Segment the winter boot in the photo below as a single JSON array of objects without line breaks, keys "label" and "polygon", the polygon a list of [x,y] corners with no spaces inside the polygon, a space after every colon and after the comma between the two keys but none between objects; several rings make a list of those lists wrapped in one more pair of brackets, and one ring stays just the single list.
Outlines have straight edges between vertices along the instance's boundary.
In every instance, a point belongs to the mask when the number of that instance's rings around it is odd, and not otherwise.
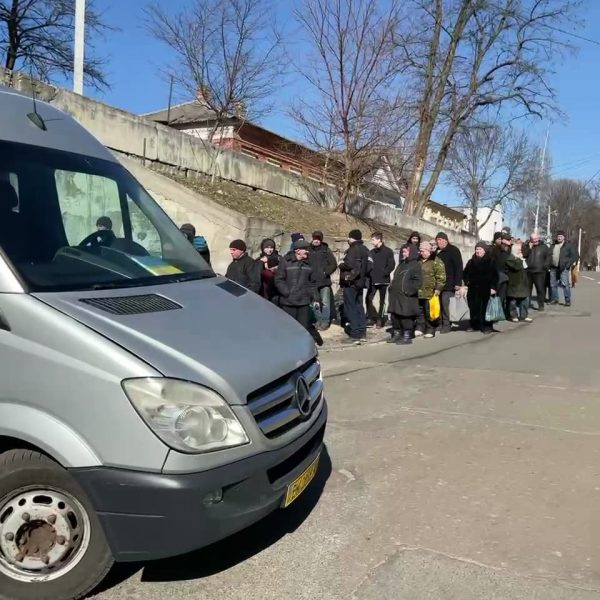
[{"label": "winter boot", "polygon": [[390,339],[387,340],[387,343],[397,343],[401,336],[400,332],[396,330],[392,330]]},{"label": "winter boot", "polygon": [[397,342],[395,342],[399,345],[408,345],[413,343],[412,340],[411,332],[409,331],[403,331],[402,336],[398,336]]}]

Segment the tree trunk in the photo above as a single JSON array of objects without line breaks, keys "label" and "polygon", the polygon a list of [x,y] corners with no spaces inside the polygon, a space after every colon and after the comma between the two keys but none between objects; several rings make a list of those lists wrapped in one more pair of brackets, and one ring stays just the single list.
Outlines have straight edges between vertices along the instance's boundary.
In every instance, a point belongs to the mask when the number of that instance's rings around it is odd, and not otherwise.
[{"label": "tree trunk", "polygon": [[349,194],[347,188],[343,188],[345,189],[340,190],[338,200],[335,208],[335,212],[344,214],[346,211],[346,205]]},{"label": "tree trunk", "polygon": [[426,158],[420,151],[415,160],[415,168],[412,174],[408,188],[408,193],[404,208],[405,213],[412,216],[416,213],[420,200],[421,193],[420,188],[424,173]]},{"label": "tree trunk", "polygon": [[15,69],[19,46],[17,23],[19,19],[19,0],[13,0],[10,13],[10,18],[7,23],[8,33],[8,44],[5,62],[5,68],[11,71]]}]

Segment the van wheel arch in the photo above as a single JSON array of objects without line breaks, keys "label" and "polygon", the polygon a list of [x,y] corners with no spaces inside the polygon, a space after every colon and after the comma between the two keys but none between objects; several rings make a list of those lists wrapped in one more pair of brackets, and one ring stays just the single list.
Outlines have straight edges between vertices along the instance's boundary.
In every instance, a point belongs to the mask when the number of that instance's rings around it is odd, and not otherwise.
[{"label": "van wheel arch", "polygon": [[35,445],[20,439],[7,436],[0,435],[0,455],[11,450],[29,450],[40,454],[48,458],[63,467],[66,467],[53,456],[49,454],[43,449]]}]

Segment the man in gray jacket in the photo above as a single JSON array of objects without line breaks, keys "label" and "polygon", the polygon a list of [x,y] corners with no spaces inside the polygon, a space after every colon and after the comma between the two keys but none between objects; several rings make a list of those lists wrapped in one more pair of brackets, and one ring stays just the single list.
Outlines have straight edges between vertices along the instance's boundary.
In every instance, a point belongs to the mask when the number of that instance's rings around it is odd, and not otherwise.
[{"label": "man in gray jacket", "polygon": [[565,306],[571,306],[571,289],[569,277],[571,268],[576,265],[579,259],[579,255],[577,249],[570,243],[566,240],[565,231],[559,230],[556,234],[555,242],[551,247],[550,289],[551,293],[550,304],[558,304],[559,300],[558,287],[562,287],[564,292]]},{"label": "man in gray jacket", "polygon": [[535,284],[537,298],[537,306],[539,311],[543,311],[546,292],[546,277],[550,264],[550,250],[546,245],[542,243],[539,233],[535,232],[531,234],[530,241],[522,246],[522,253],[527,263],[527,268],[530,290],[532,291]]}]

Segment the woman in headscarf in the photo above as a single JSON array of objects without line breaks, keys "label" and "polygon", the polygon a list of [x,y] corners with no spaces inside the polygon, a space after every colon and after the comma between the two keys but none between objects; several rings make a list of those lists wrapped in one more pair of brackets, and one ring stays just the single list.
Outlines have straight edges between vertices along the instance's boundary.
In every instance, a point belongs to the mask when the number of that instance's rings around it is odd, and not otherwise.
[{"label": "woman in headscarf", "polygon": [[425,338],[433,338],[435,334],[437,324],[439,320],[432,320],[430,316],[430,300],[435,296],[439,296],[445,285],[446,279],[445,265],[440,258],[436,257],[429,242],[423,242],[420,246],[420,256],[419,263],[421,267],[422,275],[422,281],[418,296],[420,308],[415,335],[424,335]]},{"label": "woman in headscarf", "polygon": [[410,235],[407,241],[406,245],[408,245],[410,250],[410,257],[415,260],[419,258],[419,250],[421,242],[421,236],[417,231],[413,231]]},{"label": "woman in headscarf", "polygon": [[392,328],[392,336],[388,343],[411,344],[414,333],[416,317],[419,313],[419,304],[418,293],[422,283],[421,268],[417,259],[410,257],[410,244],[405,244],[400,250],[400,262],[394,273],[393,279],[389,289],[389,310],[391,314]]},{"label": "woman in headscarf", "polygon": [[464,281],[468,288],[467,299],[470,311],[471,329],[489,333],[493,332],[493,325],[485,320],[486,309],[491,295],[495,295],[498,285],[499,272],[490,252],[489,246],[483,242],[476,244],[474,256],[467,262],[463,275]]},{"label": "woman in headscarf", "polygon": [[280,261],[280,256],[277,251],[276,244],[272,239],[266,238],[261,243],[261,252],[259,258],[256,259],[261,266],[261,288],[260,295],[272,302],[277,303],[278,294],[275,285],[274,280]]}]

